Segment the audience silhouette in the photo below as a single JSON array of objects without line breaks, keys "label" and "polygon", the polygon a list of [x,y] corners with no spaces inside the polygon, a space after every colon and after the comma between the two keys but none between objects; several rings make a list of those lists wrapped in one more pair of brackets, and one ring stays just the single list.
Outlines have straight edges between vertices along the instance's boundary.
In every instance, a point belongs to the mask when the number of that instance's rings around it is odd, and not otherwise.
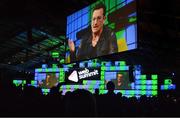
[{"label": "audience silhouette", "polygon": [[74,91],[68,95],[67,94],[65,95],[67,99],[65,105],[65,112],[67,116],[95,116],[97,115],[96,110],[96,101],[94,96],[93,95],[93,94],[86,90],[82,89],[78,89]]},{"label": "audience silhouette", "polygon": [[101,94],[98,89],[95,90],[95,94],[93,94],[87,90],[81,89],[76,90],[71,92],[67,91],[65,95],[62,95],[62,91],[59,91],[60,83],[57,87],[53,87],[48,95],[43,95],[41,90],[42,89],[30,86],[25,86],[23,90],[21,85],[17,87],[8,79],[4,79],[0,78],[0,99],[1,97],[0,106],[0,116],[59,116],[179,116],[180,114],[178,107],[180,102],[179,94],[167,93],[160,94],[157,96],[152,97],[142,96],[140,98],[132,97],[128,98],[124,96],[120,93],[115,94],[115,86],[111,81],[107,83],[107,87],[108,92],[105,94]]}]

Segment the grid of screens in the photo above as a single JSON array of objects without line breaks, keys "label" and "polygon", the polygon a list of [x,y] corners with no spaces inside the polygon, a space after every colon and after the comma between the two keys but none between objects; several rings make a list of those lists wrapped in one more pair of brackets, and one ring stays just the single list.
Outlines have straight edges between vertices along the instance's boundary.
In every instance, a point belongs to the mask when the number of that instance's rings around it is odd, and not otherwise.
[{"label": "grid of screens", "polygon": [[[117,86],[116,87],[114,92],[116,93],[121,92],[123,96],[131,97],[134,96],[139,97],[142,95],[153,96],[157,96],[158,92],[158,77],[155,73],[149,76],[146,75],[141,73],[141,67],[140,65],[134,66],[134,68],[133,72],[129,70],[129,66],[125,64],[127,63],[124,61],[113,61],[115,62],[109,61],[96,61],[92,60],[94,61],[86,61],[79,63],[79,67],[77,69],[77,64],[75,68],[73,64],[66,65],[62,65],[65,67],[59,68],[40,68],[35,70],[35,80],[33,81],[37,84],[42,80],[46,80],[47,76],[50,75],[52,80],[53,76],[57,79],[58,83],[62,84],[59,89],[64,94],[68,91],[73,91],[77,89],[84,89],[88,90],[93,93],[95,92],[95,89],[99,89],[100,94],[104,94],[107,93],[106,85],[108,81],[112,81],[116,84],[121,83],[123,83],[121,87]],[[92,72],[94,72],[96,71],[98,72],[98,76],[94,76],[94,78],[89,76],[86,78],[81,79],[81,81],[79,81],[79,74],[88,74],[92,75],[91,71]],[[70,80],[69,78],[72,74],[74,79],[75,75],[71,73],[73,73],[76,72],[76,74],[78,81]],[[46,86],[47,87],[42,87],[42,91],[46,91],[45,93],[47,94],[50,88]],[[130,82],[130,72],[134,73],[133,74],[133,81],[131,80]],[[119,82],[118,77],[119,76],[121,76],[120,81],[122,82]],[[67,82],[67,79],[71,81],[71,83]]]},{"label": "grid of screens", "polygon": [[[101,73],[100,80],[84,80],[82,84],[78,84],[74,85],[70,84],[61,86],[60,90],[63,91],[63,95],[64,94],[68,91],[73,91],[76,89],[86,89],[94,93],[96,88],[100,90],[100,94],[103,94],[107,92],[106,85],[106,81],[114,79],[119,73],[125,76],[127,84],[125,85],[128,85],[123,88],[119,88],[121,89],[116,88],[115,93],[121,92],[123,95],[124,96],[129,96],[127,97],[135,96],[137,97],[143,95],[151,96],[155,96],[159,93],[157,93],[158,89],[158,76],[156,75],[151,75],[151,78],[147,79],[147,75],[141,74],[141,69],[139,66],[135,67],[135,70],[133,71],[134,75],[134,81],[132,82],[129,81],[129,68],[124,61],[107,62],[105,61],[100,63],[94,62],[90,62],[88,61],[84,63],[82,62],[78,65],[82,67],[83,67],[86,65],[90,66],[91,67],[100,67],[101,69]],[[64,73],[62,78],[65,78]]]},{"label": "grid of screens", "polygon": [[[67,28],[66,35],[67,39],[72,41],[74,42],[76,51],[75,52],[76,56],[79,50],[78,50],[81,43],[84,38],[78,38],[81,36],[76,36],[81,33],[79,32],[84,32],[80,34],[83,34],[85,37],[86,33],[91,31],[92,30],[86,30],[88,31],[84,34],[85,29],[88,29],[91,24],[91,18],[93,14],[93,9],[98,3],[103,2],[106,7],[106,19],[104,25],[106,26],[114,32],[116,38],[115,38],[117,46],[117,48],[116,52],[128,51],[129,50],[136,49],[137,47],[137,27],[136,6],[136,1],[134,0],[98,0],[97,2],[78,11],[67,17]],[[71,58],[70,53],[69,47],[67,42],[66,46],[66,50],[65,63],[69,63],[75,60]],[[111,52],[111,53],[107,51],[106,53],[98,54],[94,56],[101,56],[111,54],[115,52]],[[76,59],[76,60],[87,59],[94,57],[88,56],[86,55],[85,57],[81,58],[76,57]],[[85,51],[89,49],[90,48],[86,49],[82,50]],[[85,45],[87,44],[83,44],[81,45]],[[107,34],[109,33],[104,33]]]},{"label": "grid of screens", "polygon": [[[141,66],[139,65],[135,65],[133,71],[133,72],[128,70],[130,69],[128,65],[127,66],[125,61],[113,61],[115,62],[109,61],[97,61],[99,62],[92,60],[94,61],[86,61],[79,63],[79,68],[75,67],[73,67],[73,64],[66,65],[62,65],[65,67],[59,68],[45,68],[43,65],[43,68],[39,68],[35,69],[35,77],[33,81],[32,79],[30,86],[41,87],[43,94],[47,95],[52,87],[58,85],[56,84],[61,83],[59,90],[62,91],[63,96],[67,91],[73,91],[77,89],[84,89],[88,90],[93,93],[94,93],[96,89],[99,89],[99,94],[103,94],[107,93],[106,85],[108,81],[112,81],[116,84],[118,84],[118,74],[122,77],[120,81],[125,84],[124,85],[124,86],[120,88],[116,87],[114,92],[116,93],[121,92],[123,96],[130,97],[134,96],[139,97],[142,95],[151,96],[157,96],[158,94],[158,75],[154,74],[149,75],[143,74],[141,72]],[[98,76],[92,76],[92,78],[89,76],[85,76],[88,78],[84,78],[79,82],[69,83],[65,80],[74,72],[72,71],[77,71],[79,77],[79,72],[88,74],[93,75],[95,75],[90,72],[94,72],[96,71],[98,72]],[[175,89],[175,84],[172,84],[172,79],[165,79],[164,81],[164,85],[160,85],[160,90],[168,90]],[[26,84],[27,84],[25,80],[13,80],[13,83],[17,86],[23,85],[22,86],[22,90],[24,86]],[[41,86],[40,83],[44,81],[42,80],[47,80],[47,76],[49,76],[49,82],[51,86]],[[133,79],[129,76],[132,72],[133,74]]]},{"label": "grid of screens", "polygon": [[24,86],[26,84],[26,80],[13,80],[13,84],[17,85],[15,86],[20,86],[20,85]]},{"label": "grid of screens", "polygon": [[175,90],[176,89],[176,85],[174,83],[173,85],[172,79],[165,79],[164,82],[160,87],[161,90]]}]

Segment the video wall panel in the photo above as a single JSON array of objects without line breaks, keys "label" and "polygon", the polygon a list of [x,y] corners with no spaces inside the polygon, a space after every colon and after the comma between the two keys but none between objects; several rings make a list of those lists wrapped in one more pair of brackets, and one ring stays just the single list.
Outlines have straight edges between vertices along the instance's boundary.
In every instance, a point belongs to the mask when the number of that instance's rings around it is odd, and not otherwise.
[{"label": "video wall panel", "polygon": [[[68,63],[81,60],[91,59],[93,58],[120,52],[132,50],[137,48],[137,17],[136,4],[136,0],[98,0],[97,2],[86,7],[72,14],[67,17],[67,25],[66,36],[68,41],[73,42],[75,48],[76,49],[72,51],[71,49],[75,49],[68,43],[66,43],[66,51],[65,62]],[[101,4],[105,5],[106,9],[106,13],[105,18],[103,15],[104,20],[98,21],[97,26],[98,29],[100,23],[103,22],[103,29],[102,33],[99,34],[100,38],[97,42],[102,42],[99,40],[102,40],[103,44],[101,43],[100,43],[95,46],[93,44],[93,22],[94,24],[93,18],[95,18],[95,12],[99,12],[97,11],[101,9],[94,9],[100,4]],[[91,44],[93,48],[93,49],[97,47],[97,51],[91,50]],[[108,50],[102,49],[101,51],[101,46],[105,46]],[[89,55],[87,54],[94,52],[96,53],[93,55]],[[96,13],[100,16],[103,14],[101,13]],[[104,36],[109,38],[103,38],[105,39],[101,38]],[[114,47],[112,51],[110,47]],[[112,38],[110,35],[113,33]],[[92,37],[88,39],[87,37]],[[105,43],[107,45],[103,45]],[[82,47],[83,49],[79,48]],[[104,30],[107,29],[109,30]],[[91,43],[92,40],[92,45]]]}]

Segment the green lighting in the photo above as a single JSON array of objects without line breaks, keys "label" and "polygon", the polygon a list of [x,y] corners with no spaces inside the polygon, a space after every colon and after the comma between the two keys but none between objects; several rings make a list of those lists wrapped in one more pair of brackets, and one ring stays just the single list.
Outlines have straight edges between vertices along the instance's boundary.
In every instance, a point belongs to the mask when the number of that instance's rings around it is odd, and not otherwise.
[{"label": "green lighting", "polygon": [[107,62],[103,61],[101,63],[101,67],[104,67],[106,63]]},{"label": "green lighting", "polygon": [[109,10],[109,3],[110,5],[109,0],[105,0],[106,12],[110,11]]},{"label": "green lighting", "polygon": [[152,80],[152,84],[155,85],[157,85],[157,80]]},{"label": "green lighting", "polygon": [[56,70],[56,68],[52,68],[52,71],[55,72]]},{"label": "green lighting", "polygon": [[65,82],[65,77],[64,76],[60,76],[59,78],[59,82]]},{"label": "green lighting", "polygon": [[101,80],[104,80],[105,77],[103,76],[101,76]]},{"label": "green lighting", "polygon": [[101,90],[104,89],[104,85],[100,85],[99,89]]},{"label": "green lighting", "polygon": [[93,89],[89,89],[89,90],[92,94],[94,91]]},{"label": "green lighting", "polygon": [[59,91],[63,91],[63,87],[61,86],[59,90]]},{"label": "green lighting", "polygon": [[128,97],[133,97],[134,95],[129,94]]},{"label": "green lighting", "polygon": [[52,52],[53,57],[54,56],[59,55],[59,53],[57,52]]},{"label": "green lighting", "polygon": [[130,18],[129,19],[129,23],[131,23],[136,22],[137,18],[136,17],[132,17]]},{"label": "green lighting", "polygon": [[108,91],[100,89],[99,92],[99,94],[104,94]]},{"label": "green lighting", "polygon": [[92,63],[92,67],[96,67],[97,65],[97,63]]},{"label": "green lighting", "polygon": [[141,95],[145,95],[146,93],[146,91],[140,91]]},{"label": "green lighting", "polygon": [[116,35],[117,39],[122,39],[120,38],[124,37],[125,33],[125,30],[121,30],[121,31],[116,32]]},{"label": "green lighting", "polygon": [[157,95],[157,91],[152,91],[152,95],[155,96]]},{"label": "green lighting", "polygon": [[135,91],[134,90],[130,90],[129,93],[129,94],[134,95],[135,93]]},{"label": "green lighting", "polygon": [[20,80],[13,80],[13,85],[14,83],[16,87],[20,85],[19,81],[22,81]]},{"label": "green lighting", "polygon": [[158,76],[159,75],[151,75],[151,77],[153,80],[157,80]]},{"label": "green lighting", "polygon": [[111,1],[107,0],[110,2],[110,8],[108,9],[113,9],[111,8],[115,7],[116,3],[116,0],[109,0]]},{"label": "green lighting", "polygon": [[48,89],[44,89],[44,92],[47,93],[48,93]]},{"label": "green lighting", "polygon": [[145,80],[140,80],[141,84],[146,84],[147,81]]},{"label": "green lighting", "polygon": [[164,85],[164,89],[167,90],[168,90],[168,85]]},{"label": "green lighting", "polygon": [[79,87],[79,85],[74,85],[74,89],[78,89]]},{"label": "green lighting", "polygon": [[44,93],[42,94],[47,95],[49,93]]},{"label": "green lighting", "polygon": [[103,71],[101,71],[101,80],[104,80],[105,76],[104,78],[105,72]]},{"label": "green lighting", "polygon": [[103,66],[102,65],[101,70],[105,70],[106,68],[107,67]]},{"label": "green lighting", "polygon": [[42,69],[41,68],[36,70],[39,72],[42,72]]},{"label": "green lighting", "polygon": [[45,72],[49,72],[49,69],[47,68],[46,67]]},{"label": "green lighting", "polygon": [[22,83],[23,85],[26,84],[26,80],[23,80]]},{"label": "green lighting", "polygon": [[60,74],[60,76],[64,76],[65,74],[65,73],[61,71]]},{"label": "green lighting", "polygon": [[35,85],[35,81],[33,80],[31,80],[31,85]]},{"label": "green lighting", "polygon": [[105,82],[104,81],[100,81],[100,84],[105,84]]},{"label": "green lighting", "polygon": [[87,84],[88,81],[87,80],[83,80],[83,84]]},{"label": "green lighting", "polygon": [[58,62],[63,63],[66,61],[63,59],[62,59]]},{"label": "green lighting", "polygon": [[146,89],[146,85],[142,85],[141,84],[140,89],[145,90]]},{"label": "green lighting", "polygon": [[17,80],[13,80],[13,84],[16,84],[17,82]]},{"label": "green lighting", "polygon": [[91,84],[95,85],[93,84],[96,84],[97,81],[95,80],[94,82],[92,79]]},{"label": "green lighting", "polygon": [[123,94],[125,94],[125,91],[127,90],[121,90],[119,91]]},{"label": "green lighting", "polygon": [[88,87],[91,89],[94,88],[94,84],[92,84]]},{"label": "green lighting", "polygon": [[107,26],[111,28],[111,29],[115,29],[115,23],[112,23]]},{"label": "green lighting", "polygon": [[103,71],[101,71],[101,75],[105,75],[105,72]]},{"label": "green lighting", "polygon": [[72,85],[66,85],[66,89],[69,90],[70,90],[71,86]]},{"label": "green lighting", "polygon": [[170,79],[165,79],[164,82],[165,85],[169,85],[172,84],[172,80]]},{"label": "green lighting", "polygon": [[152,86],[152,90],[157,90],[157,86],[153,85]]},{"label": "green lighting", "polygon": [[61,36],[63,35],[59,36],[59,38],[64,39],[65,39],[65,36]]},{"label": "green lighting", "polygon": [[126,66],[120,66],[120,70],[126,70]]},{"label": "green lighting", "polygon": [[64,81],[65,76],[64,71],[61,71],[60,74],[59,78],[59,82],[64,82],[65,80]]},{"label": "green lighting", "polygon": [[117,0],[117,4],[122,4],[122,2],[126,1],[124,0]]},{"label": "green lighting", "polygon": [[145,78],[146,80],[146,75],[140,75],[140,79],[144,80]]},{"label": "green lighting", "polygon": [[115,66],[110,66],[110,70],[115,70]]},{"label": "green lighting", "polygon": [[58,68],[57,64],[52,64],[52,68],[56,70],[57,66]]},{"label": "green lighting", "polygon": [[61,71],[64,72],[64,69],[62,68],[60,68],[60,73]]},{"label": "green lighting", "polygon": [[122,66],[126,66],[126,62],[124,61],[120,61],[120,65]]}]

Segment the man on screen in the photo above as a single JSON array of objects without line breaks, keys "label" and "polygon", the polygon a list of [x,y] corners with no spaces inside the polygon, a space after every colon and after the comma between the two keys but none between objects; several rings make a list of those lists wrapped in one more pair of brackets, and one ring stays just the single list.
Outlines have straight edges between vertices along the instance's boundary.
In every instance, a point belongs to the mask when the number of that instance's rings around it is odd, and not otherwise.
[{"label": "man on screen", "polygon": [[123,74],[119,73],[117,73],[117,78],[112,80],[111,80],[115,85],[115,89],[130,89],[130,87],[128,85],[128,80],[125,80],[128,78],[125,78]]},{"label": "man on screen", "polygon": [[39,86],[42,88],[51,88],[57,85],[58,84],[58,80],[56,76],[55,77],[55,73],[54,75],[47,74],[46,78],[43,80],[42,79],[42,83],[41,81]]},{"label": "man on screen", "polygon": [[117,42],[115,34],[111,29],[104,25],[106,18],[105,14],[106,10],[106,8],[104,4],[100,3],[95,6],[93,10],[91,22],[91,26],[88,27],[84,32],[80,34],[79,39],[81,39],[81,43],[78,48],[77,51],[77,55],[75,52],[76,49],[75,48],[74,42],[70,40],[68,40],[68,44],[70,49],[70,55],[71,61],[85,59],[93,58],[99,56],[110,54],[114,53],[118,51]]}]

